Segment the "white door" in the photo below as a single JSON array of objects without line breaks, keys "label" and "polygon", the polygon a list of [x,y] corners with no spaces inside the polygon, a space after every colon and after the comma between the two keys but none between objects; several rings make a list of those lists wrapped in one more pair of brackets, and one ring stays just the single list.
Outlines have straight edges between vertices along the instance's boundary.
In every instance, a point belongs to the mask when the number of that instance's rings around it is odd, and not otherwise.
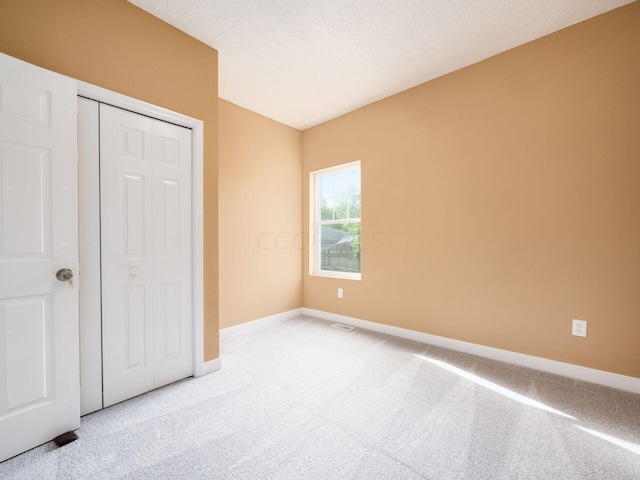
[{"label": "white door", "polygon": [[103,360],[103,395],[105,407],[193,374],[192,337],[193,300],[192,291],[191,181],[192,143],[191,130],[103,104],[100,104],[100,160]]},{"label": "white door", "polygon": [[65,267],[77,273],[77,206],[76,83],[72,80],[4,55],[0,53],[0,432],[0,462],[80,426],[79,393],[79,362],[78,289],[73,280],[59,281],[55,273]]}]

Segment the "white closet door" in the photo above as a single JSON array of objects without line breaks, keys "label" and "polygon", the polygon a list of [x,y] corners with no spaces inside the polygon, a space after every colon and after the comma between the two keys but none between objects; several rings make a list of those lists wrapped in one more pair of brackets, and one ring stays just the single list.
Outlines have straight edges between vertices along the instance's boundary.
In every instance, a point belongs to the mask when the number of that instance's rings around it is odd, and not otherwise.
[{"label": "white closet door", "polygon": [[81,416],[103,408],[102,388],[101,307],[100,214],[99,135],[99,102],[78,97],[78,156],[79,240],[79,251],[80,273],[78,280],[79,285],[81,384]]},{"label": "white closet door", "polygon": [[153,119],[152,124],[152,155],[154,167],[153,188],[152,251],[153,257],[154,365],[154,387],[162,386],[193,374],[193,318],[192,253],[192,134],[191,130]]},{"label": "white closet door", "polygon": [[70,79],[0,54],[0,462],[80,426],[78,303],[77,279],[57,280],[56,272],[65,267],[77,273],[77,208],[76,83]]},{"label": "white closet door", "polygon": [[102,265],[103,391],[105,407],[190,375],[193,371],[192,344],[192,314],[191,179],[191,130],[103,104],[100,108],[101,255]]}]

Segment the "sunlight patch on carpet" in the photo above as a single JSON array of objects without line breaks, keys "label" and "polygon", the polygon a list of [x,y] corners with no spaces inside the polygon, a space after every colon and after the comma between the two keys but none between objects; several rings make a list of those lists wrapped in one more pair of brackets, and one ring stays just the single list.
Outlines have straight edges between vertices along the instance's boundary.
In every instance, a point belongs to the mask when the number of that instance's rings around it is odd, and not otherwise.
[{"label": "sunlight patch on carpet", "polygon": [[532,407],[570,419],[575,420],[575,418],[565,413],[522,395],[466,371],[442,361],[426,357],[418,354],[413,354],[417,357],[472,382],[476,384],[524,405]]}]

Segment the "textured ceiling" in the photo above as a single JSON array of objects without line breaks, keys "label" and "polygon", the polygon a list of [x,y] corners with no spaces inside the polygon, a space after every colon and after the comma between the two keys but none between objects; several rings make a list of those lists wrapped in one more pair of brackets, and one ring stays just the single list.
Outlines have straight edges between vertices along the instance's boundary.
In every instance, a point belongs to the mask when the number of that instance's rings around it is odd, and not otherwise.
[{"label": "textured ceiling", "polygon": [[303,130],[370,103],[610,10],[632,2],[628,0],[128,0],[136,5],[219,51],[219,97],[296,128]]}]

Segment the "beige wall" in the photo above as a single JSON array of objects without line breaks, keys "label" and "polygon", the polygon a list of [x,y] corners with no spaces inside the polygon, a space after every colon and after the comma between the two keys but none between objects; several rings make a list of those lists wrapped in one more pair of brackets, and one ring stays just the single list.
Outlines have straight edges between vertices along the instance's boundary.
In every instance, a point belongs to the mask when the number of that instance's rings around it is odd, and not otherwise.
[{"label": "beige wall", "polygon": [[[0,0],[0,51],[37,65],[205,120],[205,361],[218,357],[218,325],[228,326],[300,306],[300,259],[302,254],[303,306],[320,309],[481,344],[640,377],[640,187],[640,142],[637,133],[640,117],[640,6],[637,2],[366,107],[302,133],[302,176],[300,172],[300,133],[221,100],[220,110],[220,270],[222,302],[218,305],[218,135],[217,52],[122,0]],[[360,159],[363,172],[363,281],[342,281],[308,276],[308,258],[297,233],[308,224],[308,171]],[[571,318],[589,320],[589,338],[583,339],[570,336]],[[345,299],[336,299],[336,287],[345,288]]]},{"label": "beige wall", "polygon": [[[303,132],[303,225],[308,225],[308,172],[359,159],[362,163],[362,281],[348,281],[308,276],[308,257],[304,255],[303,306],[640,378],[640,27],[640,3],[634,3],[368,106]],[[573,318],[589,321],[587,339],[570,336]],[[344,287],[344,300],[336,299],[336,287]]]},{"label": "beige wall", "polygon": [[218,323],[217,153],[218,109],[217,86],[217,52],[183,33],[123,0],[0,0],[0,51],[39,66],[203,120],[205,125],[204,140],[204,255],[205,303],[204,360],[210,360],[219,357]]},{"label": "beige wall", "polygon": [[302,240],[301,235],[301,132],[220,99],[219,108],[219,175],[220,289],[220,327],[222,328],[302,307],[301,278]]}]

